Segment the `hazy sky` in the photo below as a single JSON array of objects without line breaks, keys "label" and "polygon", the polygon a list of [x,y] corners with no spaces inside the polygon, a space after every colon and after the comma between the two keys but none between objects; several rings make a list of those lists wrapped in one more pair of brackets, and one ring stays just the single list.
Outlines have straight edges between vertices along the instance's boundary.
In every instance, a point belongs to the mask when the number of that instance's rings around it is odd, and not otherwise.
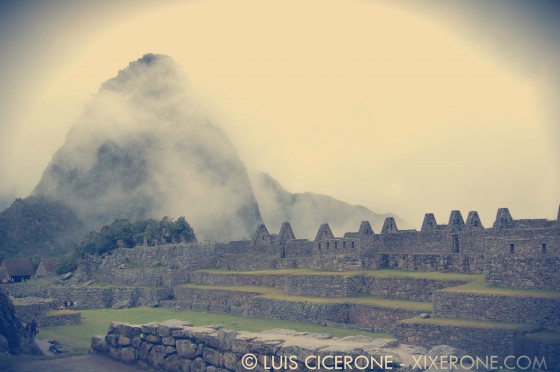
[{"label": "hazy sky", "polygon": [[0,2],[0,201],[28,195],[86,103],[104,81],[147,52],[166,53],[183,65],[191,84],[215,121],[226,131],[250,170],[268,172],[291,192],[319,192],[381,212],[394,212],[419,229],[424,212],[434,212],[439,223],[447,222],[451,210],[479,210],[484,226],[492,225],[497,208],[507,206],[515,218],[555,218],[560,200],[560,8],[555,1],[373,1],[359,0],[159,1],[59,1]]}]

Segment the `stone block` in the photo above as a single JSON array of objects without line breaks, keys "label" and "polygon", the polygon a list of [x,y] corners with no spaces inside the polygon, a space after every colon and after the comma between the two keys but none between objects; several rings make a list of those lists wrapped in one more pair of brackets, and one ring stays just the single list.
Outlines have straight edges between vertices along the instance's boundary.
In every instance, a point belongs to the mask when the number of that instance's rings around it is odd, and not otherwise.
[{"label": "stone block", "polygon": [[203,347],[203,357],[206,362],[211,364],[216,367],[221,367],[224,365],[223,362],[223,357],[222,352],[212,348],[207,347]]},{"label": "stone block", "polygon": [[202,358],[199,357],[194,360],[191,365],[191,372],[205,372],[207,367],[207,365]]},{"label": "stone block", "polygon": [[91,345],[92,349],[99,353],[104,353],[106,352],[108,347],[105,336],[93,336],[92,339],[92,343]]},{"label": "stone block", "polygon": [[160,336],[156,336],[151,334],[148,334],[145,338],[146,341],[151,343],[154,344],[160,344],[162,340]]},{"label": "stone block", "polygon": [[131,339],[122,335],[118,337],[118,344],[121,346],[127,346],[131,345]]},{"label": "stone block", "polygon": [[161,368],[163,367],[163,363],[165,356],[165,347],[161,345],[157,345],[153,347],[152,347],[149,353],[148,360],[150,365],[157,369]]},{"label": "stone block", "polygon": [[188,340],[177,340],[176,342],[176,346],[177,354],[182,358],[194,359],[197,355],[197,349],[198,349],[197,345]]},{"label": "stone block", "polygon": [[181,362],[177,354],[173,354],[168,356],[164,359],[163,366],[166,371],[177,372],[178,372],[182,371]]},{"label": "stone block", "polygon": [[132,364],[136,361],[137,352],[134,348],[130,347],[126,347],[121,349],[120,354],[120,360],[125,363]]}]

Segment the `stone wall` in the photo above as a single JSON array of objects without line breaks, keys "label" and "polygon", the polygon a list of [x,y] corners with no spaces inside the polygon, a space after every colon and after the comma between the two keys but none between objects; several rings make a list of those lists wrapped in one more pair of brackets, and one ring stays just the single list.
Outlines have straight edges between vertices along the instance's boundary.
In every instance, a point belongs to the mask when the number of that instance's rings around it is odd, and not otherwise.
[{"label": "stone wall", "polygon": [[436,290],[460,285],[466,283],[462,281],[445,281],[426,279],[404,278],[389,278],[375,277],[361,274],[349,275],[341,275],[321,273],[314,275],[292,275],[256,274],[205,272],[192,272],[190,278],[191,282],[198,285],[223,286],[262,286],[282,288],[286,294],[297,296],[328,297],[341,297],[373,296],[394,299],[427,302],[432,302],[432,293]]},{"label": "stone wall", "polygon": [[242,316],[249,316],[249,308],[255,296],[260,294],[257,292],[229,291],[225,290],[203,290],[195,288],[181,287],[176,287],[174,290],[176,302],[180,307],[200,311],[219,312]]},{"label": "stone wall", "polygon": [[55,309],[63,303],[60,301],[56,301],[52,299],[48,298],[27,297],[22,299],[14,298],[13,302],[16,313],[21,322],[25,324],[30,322],[34,319],[38,319],[45,313],[52,309]]},{"label": "stone wall", "polygon": [[176,287],[175,291],[176,305],[181,308],[205,311],[227,313],[242,316],[249,316],[314,323],[318,324],[342,326],[346,328],[354,328],[384,332],[390,332],[395,322],[418,315],[424,311],[398,309],[366,304],[338,303],[322,303],[302,301],[292,301],[266,298],[255,292],[236,291],[182,287]]},{"label": "stone wall", "polygon": [[198,271],[190,273],[190,282],[199,285],[224,286],[256,286],[279,287],[283,287],[286,277],[282,275],[250,274],[246,274],[233,272],[221,273]]},{"label": "stone wall", "polygon": [[292,269],[309,267],[305,263],[305,259],[263,257],[258,257],[258,259],[252,256],[243,254],[244,255],[235,255],[225,255],[220,257],[217,262],[218,267],[233,271],[252,271],[261,270],[284,269]]},{"label": "stone wall", "polygon": [[364,265],[366,269],[393,269],[417,271],[431,271],[482,274],[484,270],[484,265],[485,259],[484,254],[448,253],[437,254],[393,253],[374,253],[364,259]]},{"label": "stone wall", "polygon": [[31,282],[7,285],[11,294],[15,297],[32,297],[51,298],[58,302],[77,301],[78,305],[76,308],[80,309],[89,308],[99,308],[110,307],[116,303],[122,301],[129,301],[132,306],[149,306],[155,304],[160,300],[168,299],[172,298],[173,294],[172,290],[168,288],[126,287],[67,286],[41,285],[36,285]]},{"label": "stone wall", "polygon": [[553,371],[560,370],[560,342],[552,343],[544,343],[531,340],[526,337],[528,330],[515,330],[468,327],[459,327],[447,325],[421,324],[402,322],[396,324],[393,331],[393,336],[403,343],[421,345],[425,347],[430,347],[440,344],[450,345],[465,351],[469,355],[477,355],[481,357],[490,356],[497,356],[500,360],[508,356],[513,356],[545,357],[548,370]]},{"label": "stone wall", "polygon": [[461,281],[446,281],[426,279],[400,278],[384,278],[364,276],[364,288],[365,294],[380,297],[392,299],[425,302],[431,302],[433,293],[437,290],[456,286],[466,283]]},{"label": "stone wall", "polygon": [[534,323],[552,329],[560,330],[560,298],[544,298],[524,296],[512,296],[481,294],[458,293],[449,291],[439,291],[434,293],[433,297],[434,315],[439,317],[509,322],[522,323]]},{"label": "stone wall", "polygon": [[[112,322],[106,336],[93,336],[92,341],[92,351],[122,362],[136,365],[142,369],[151,368],[172,371],[206,371],[210,372],[247,371],[246,367],[252,359],[243,359],[246,354],[253,354],[257,363],[252,370],[260,371],[272,370],[273,356],[276,370],[296,369],[300,371],[324,371],[332,369],[334,365],[329,361],[322,365],[317,364],[318,359],[333,355],[350,356],[354,359],[362,356],[362,361],[367,360],[371,367],[367,371],[380,371],[381,369],[371,358],[388,369],[396,371],[405,371],[398,367],[399,356],[395,352],[395,339],[376,340],[366,337],[351,337],[337,339],[325,334],[311,334],[286,330],[275,330],[259,333],[225,330],[220,327],[194,327],[187,323],[175,320],[162,323],[151,323],[140,325]],[[293,365],[286,364],[289,358],[293,359]]]},{"label": "stone wall", "polygon": [[196,269],[217,267],[220,252],[216,250],[216,245],[212,243],[195,243],[191,244],[166,245],[153,247],[119,248],[104,257],[95,276],[95,280],[113,284],[123,285],[164,286],[169,288],[175,285],[188,282],[188,273]]},{"label": "stone wall", "polygon": [[37,322],[40,327],[51,326],[72,325],[81,324],[81,313],[76,311],[70,310],[52,310],[43,314],[37,318]]},{"label": "stone wall", "polygon": [[485,266],[484,274],[487,283],[517,288],[534,288],[554,290],[560,290],[560,255],[553,251],[551,246],[546,243],[540,243],[540,239],[536,244],[527,244],[527,241],[513,241],[508,244],[513,244],[511,253],[509,245],[505,248],[498,251],[488,257]]}]

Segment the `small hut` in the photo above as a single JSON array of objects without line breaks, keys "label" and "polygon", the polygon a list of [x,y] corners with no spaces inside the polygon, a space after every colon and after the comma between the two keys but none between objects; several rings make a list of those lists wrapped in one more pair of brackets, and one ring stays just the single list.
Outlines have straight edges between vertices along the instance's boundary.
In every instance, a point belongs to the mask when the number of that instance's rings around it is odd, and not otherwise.
[{"label": "small hut", "polygon": [[35,274],[36,278],[43,277],[49,277],[56,276],[56,264],[57,266],[59,260],[56,258],[52,258],[48,259],[44,258],[45,259],[42,259],[39,265]]},{"label": "small hut", "polygon": [[26,259],[5,259],[0,266],[0,277],[3,283],[16,282],[21,282],[30,278],[34,275],[33,267],[30,260]]}]

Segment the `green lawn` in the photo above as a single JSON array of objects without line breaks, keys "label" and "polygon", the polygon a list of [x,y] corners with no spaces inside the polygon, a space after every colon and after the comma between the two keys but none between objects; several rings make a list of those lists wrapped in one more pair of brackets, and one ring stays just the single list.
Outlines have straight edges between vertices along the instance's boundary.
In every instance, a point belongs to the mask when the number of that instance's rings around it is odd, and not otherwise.
[{"label": "green lawn", "polygon": [[436,317],[426,318],[414,317],[400,321],[400,323],[418,324],[437,325],[453,327],[476,328],[503,330],[528,330],[537,329],[539,325],[523,323],[499,322],[491,321],[473,320],[449,318],[442,318]]},{"label": "green lawn", "polygon": [[256,293],[263,297],[278,300],[309,303],[328,304],[358,304],[371,305],[386,308],[392,308],[423,311],[428,312],[432,311],[433,307],[431,302],[420,302],[400,300],[394,300],[371,296],[335,298],[333,297],[312,297],[296,296],[285,294],[283,290],[279,288],[267,287],[262,286],[258,287],[250,286],[215,286],[188,284],[184,284],[179,287],[206,290],[213,290],[234,291],[252,293]]},{"label": "green lawn", "polygon": [[75,351],[85,352],[90,347],[92,335],[105,335],[111,321],[117,321],[138,324],[153,322],[158,322],[170,319],[177,319],[190,322],[196,326],[205,325],[220,325],[227,329],[251,331],[256,332],[276,328],[293,329],[299,331],[322,333],[328,333],[337,337],[343,337],[351,335],[364,335],[374,338],[390,337],[392,335],[354,330],[349,330],[291,321],[284,321],[260,318],[241,317],[227,314],[217,314],[193,311],[174,311],[168,308],[135,307],[130,309],[114,310],[108,308],[98,309],[82,310],[82,324],[76,325],[49,327],[40,328],[39,338],[55,339],[70,347]]},{"label": "green lawn", "polygon": [[328,275],[344,277],[349,277],[359,275],[363,275],[382,278],[424,279],[443,281],[455,281],[468,282],[481,279],[484,275],[470,274],[415,271],[395,270],[362,270],[346,271],[342,272],[338,271],[326,271],[307,269],[292,269],[270,270],[248,271],[239,272],[235,271],[230,271],[226,269],[204,269],[196,271],[212,274],[233,275],[280,275],[284,276],[291,275]]},{"label": "green lawn", "polygon": [[493,285],[489,285],[484,282],[484,278],[483,277],[473,281],[459,286],[442,289],[442,291],[451,292],[458,292],[485,295],[495,295],[504,296],[523,297],[552,298],[556,298],[560,299],[560,291],[545,290],[537,289],[524,289],[501,287]]},{"label": "green lawn", "polygon": [[543,330],[535,332],[526,335],[527,338],[533,340],[543,343],[549,343],[560,344],[560,331],[546,330]]}]

